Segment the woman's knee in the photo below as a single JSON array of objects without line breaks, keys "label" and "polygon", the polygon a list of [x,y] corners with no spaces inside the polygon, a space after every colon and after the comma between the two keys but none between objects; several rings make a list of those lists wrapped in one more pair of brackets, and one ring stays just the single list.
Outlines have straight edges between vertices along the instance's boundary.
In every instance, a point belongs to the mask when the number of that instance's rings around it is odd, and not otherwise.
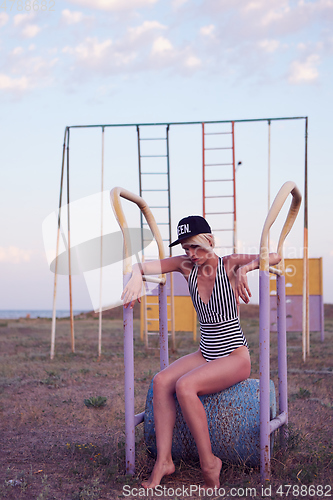
[{"label": "woman's knee", "polygon": [[243,359],[239,365],[236,376],[239,380],[236,381],[240,382],[246,380],[250,377],[251,371],[251,363],[249,360]]},{"label": "woman's knee", "polygon": [[172,383],[169,376],[168,375],[164,370],[162,370],[155,375],[153,381],[153,390],[156,394],[157,391],[173,390]]},{"label": "woman's knee", "polygon": [[183,376],[178,379],[176,383],[176,388],[175,386],[177,398],[179,400],[183,398],[191,395],[196,394],[196,393],[189,379],[189,377]]},{"label": "woman's knee", "polygon": [[242,369],[244,380],[248,378],[250,378],[249,377],[251,373],[251,362],[250,358],[245,358],[242,364]]}]

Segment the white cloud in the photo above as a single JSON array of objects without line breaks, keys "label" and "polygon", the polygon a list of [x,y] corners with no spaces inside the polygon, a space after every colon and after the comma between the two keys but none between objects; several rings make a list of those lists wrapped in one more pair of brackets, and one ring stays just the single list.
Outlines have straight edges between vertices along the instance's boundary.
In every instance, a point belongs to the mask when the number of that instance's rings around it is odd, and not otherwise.
[{"label": "white cloud", "polygon": [[23,76],[18,78],[13,78],[9,76],[4,74],[0,74],[0,88],[1,90],[10,91],[24,91],[28,89],[29,85],[29,83],[27,77]]},{"label": "white cloud", "polygon": [[271,9],[266,12],[262,14],[261,22],[262,26],[267,27],[273,23],[276,23],[283,20],[290,12],[291,11],[290,7],[288,5],[284,6],[280,6],[280,8],[276,9]]},{"label": "white cloud", "polygon": [[[0,247],[0,262],[6,263],[17,264],[30,261],[31,256],[32,252],[30,251],[25,250],[12,246],[8,247]],[[1,74],[0,76],[0,89],[1,87]]]},{"label": "white cloud", "polygon": [[[110,38],[100,42],[95,38],[88,37],[81,43],[75,47],[64,47],[63,52],[74,56],[75,60],[72,66],[72,73],[76,78],[78,70],[80,78],[84,74],[88,77],[98,74],[108,75],[125,70],[132,70],[129,67],[130,63],[134,61],[136,56],[136,52],[123,47],[119,44],[114,44]],[[90,72],[93,68],[94,73]]]},{"label": "white cloud", "polygon": [[4,26],[8,21],[9,19],[9,15],[7,13],[3,12],[4,13],[0,13],[0,28]]},{"label": "white cloud", "polygon": [[214,24],[209,24],[211,25],[204,26],[200,28],[200,34],[204,36],[210,37],[214,35],[215,29],[216,28]]},{"label": "white cloud", "polygon": [[0,90],[18,96],[23,94],[36,88],[42,88],[50,85],[53,81],[53,69],[58,62],[57,58],[50,59],[50,57],[46,58],[36,55],[32,56],[20,47],[16,47],[12,52],[5,67],[0,74]]},{"label": "white cloud", "polygon": [[258,44],[258,46],[266,52],[268,53],[272,53],[276,51],[280,46],[281,44],[279,40],[267,39],[259,41]]},{"label": "white cloud", "polygon": [[15,15],[13,19],[13,23],[16,28],[21,28],[21,35],[25,38],[32,38],[36,36],[41,30],[41,29],[37,24],[33,24],[31,21],[36,17],[35,13],[25,13],[23,14],[19,14]]},{"label": "white cloud", "polygon": [[61,18],[64,23],[70,25],[77,24],[83,21],[84,17],[85,17],[83,13],[78,11],[71,11],[68,9],[64,9],[61,14]]},{"label": "white cloud", "polygon": [[166,69],[173,72],[184,75],[188,75],[201,68],[202,62],[198,56],[194,54],[193,49],[190,45],[183,47],[174,46],[168,38],[160,36],[154,40],[149,58],[146,62],[146,69],[151,70]]},{"label": "white cloud", "polygon": [[16,47],[12,50],[11,54],[15,56],[20,55],[22,54],[24,49],[22,48],[24,47],[19,46],[17,47]]},{"label": "white cloud", "polygon": [[64,47],[63,52],[75,55],[79,60],[84,61],[92,62],[104,59],[112,45],[112,40],[108,39],[102,42],[100,42],[95,38],[88,37],[84,42],[80,44],[73,48],[71,47]]},{"label": "white cloud", "polygon": [[172,52],[173,47],[171,43],[167,38],[161,36],[154,40],[152,47],[152,53],[153,55],[170,53],[171,50]]},{"label": "white cloud", "polygon": [[290,35],[294,36],[302,30],[307,29],[317,23],[321,23],[329,28],[329,26],[333,20],[333,0],[313,0],[309,1],[297,0],[252,0],[247,1],[241,0],[206,0],[198,9],[197,16],[201,14],[212,19],[218,27],[218,30],[223,38],[234,42],[236,38],[240,41],[252,39],[259,40],[266,37],[275,38],[279,36]]},{"label": "white cloud", "polygon": [[301,42],[297,44],[297,49],[300,50],[304,50],[308,47],[307,46],[304,42]]},{"label": "white cloud", "polygon": [[25,26],[22,31],[22,35],[27,38],[32,38],[36,36],[40,31],[42,29],[37,25],[33,24],[29,24]]},{"label": "white cloud", "polygon": [[137,38],[147,34],[147,33],[151,33],[157,30],[165,30],[166,26],[157,21],[144,21],[140,26],[134,27],[130,27],[128,28],[128,32],[131,38]]},{"label": "white cloud", "polygon": [[193,56],[189,56],[185,61],[185,66],[191,69],[195,69],[200,67],[201,65],[201,60],[195,56],[191,55]]},{"label": "white cloud", "polygon": [[[101,40],[96,37],[88,37],[76,46],[65,46],[61,51],[73,60],[68,62],[71,68],[70,78],[75,82],[84,78],[88,79],[99,75],[108,76],[116,74],[121,74],[128,76],[133,73],[137,73],[165,69],[184,74],[188,74],[201,68],[202,60],[199,53],[195,53],[192,46],[181,47],[174,45],[168,37],[156,35],[155,30],[167,29],[162,24],[154,21],[148,21],[135,28],[129,28],[123,38]],[[152,41],[150,35],[155,36]],[[132,36],[127,35],[132,32]]]},{"label": "white cloud", "polygon": [[19,14],[15,15],[13,19],[13,23],[15,27],[21,26],[21,25],[31,21],[35,16],[35,14],[33,13],[31,14]]},{"label": "white cloud", "polygon": [[71,3],[96,10],[109,11],[113,11],[130,10],[150,6],[156,3],[159,0],[70,0]]},{"label": "white cloud", "polygon": [[317,67],[320,62],[320,58],[318,54],[314,54],[307,57],[306,61],[293,61],[290,66],[290,70],[288,78],[289,83],[294,84],[313,83],[318,80],[319,74]]}]

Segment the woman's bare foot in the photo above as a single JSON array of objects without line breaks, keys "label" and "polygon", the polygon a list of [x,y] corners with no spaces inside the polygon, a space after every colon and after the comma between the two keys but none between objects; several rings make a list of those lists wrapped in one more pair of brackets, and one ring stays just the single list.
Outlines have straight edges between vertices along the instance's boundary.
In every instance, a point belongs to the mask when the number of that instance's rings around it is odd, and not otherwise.
[{"label": "woman's bare foot", "polygon": [[165,475],[169,475],[173,473],[174,473],[175,469],[174,463],[172,461],[168,462],[163,462],[161,463],[157,461],[156,462],[150,477],[147,481],[142,482],[142,486],[147,489],[148,488],[154,488],[158,485],[159,485],[161,480]]},{"label": "woman's bare foot", "polygon": [[220,473],[222,465],[222,461],[218,457],[214,456],[214,459],[211,464],[205,464],[205,467],[201,466],[204,478],[204,484],[203,488],[212,488],[216,487],[219,488],[220,484]]}]

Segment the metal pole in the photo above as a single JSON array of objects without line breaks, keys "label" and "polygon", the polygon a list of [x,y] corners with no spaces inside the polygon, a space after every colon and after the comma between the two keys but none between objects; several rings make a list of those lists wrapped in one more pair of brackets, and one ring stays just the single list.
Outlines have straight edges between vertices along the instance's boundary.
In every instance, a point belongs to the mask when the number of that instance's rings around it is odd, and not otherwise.
[{"label": "metal pole", "polygon": [[303,362],[306,362],[306,356],[310,354],[310,344],[309,321],[309,272],[308,249],[308,178],[308,164],[307,160],[308,140],[308,117],[306,117],[305,122],[305,162],[304,185],[304,232],[303,255],[303,319],[302,337],[303,341],[302,345],[303,357]]},{"label": "metal pole", "polygon": [[288,415],[288,397],[287,374],[287,347],[286,324],[286,306],[285,283],[285,276],[284,274],[280,276],[276,275],[277,301],[277,324],[278,346],[278,367],[279,389],[279,411],[280,415],[283,411],[286,415],[286,421],[284,425],[280,427],[280,445],[283,450],[286,446]]},{"label": "metal pole", "polygon": [[70,201],[69,178],[69,145],[70,133],[68,129],[67,142],[67,205],[68,227],[68,261],[69,283],[69,288],[70,310],[70,319],[71,341],[71,347],[73,354],[75,351],[75,346],[74,325],[73,309],[72,298],[72,286],[71,263],[71,255],[70,232]]},{"label": "metal pole", "polygon": [[159,284],[159,328],[160,350],[160,366],[161,370],[167,367],[169,363],[168,356],[168,327],[167,304],[167,289],[166,284]]},{"label": "metal pole", "polygon": [[[168,208],[169,228],[169,242],[170,244],[172,240],[171,227],[171,195],[170,176],[170,172],[169,151],[169,124],[166,129],[166,138],[167,158],[167,171],[168,191]],[[169,248],[169,255],[171,258],[172,254],[172,248]]]},{"label": "metal pole", "polygon": [[[169,150],[169,124],[166,129],[166,136],[167,158],[167,167],[168,189],[168,208],[169,230],[169,244],[172,240],[171,227],[171,196],[170,173]],[[173,353],[176,349],[175,342],[175,316],[174,293],[174,287],[173,272],[170,275],[170,302],[171,324],[171,329],[172,349]],[[169,256],[172,257],[172,248],[169,248]],[[168,325],[167,327],[167,333],[168,331]]]},{"label": "metal pole", "polygon": [[203,188],[203,217],[205,217],[205,123],[202,123],[202,168]]},{"label": "metal pole", "polygon": [[[272,121],[268,120],[268,211],[270,210],[270,206],[271,204],[270,200],[271,182],[271,122]],[[268,232],[268,251],[270,251],[270,232]]]},{"label": "metal pole", "polygon": [[[145,341],[145,345],[148,349],[148,333],[147,310],[147,303],[146,292],[142,298],[142,305],[144,309],[144,315],[141,314],[140,322],[143,323],[143,330]],[[141,155],[140,134],[140,130],[139,125],[136,126],[137,134],[138,158],[139,185],[139,194],[142,198],[142,182]],[[142,263],[144,260],[144,248],[143,225],[143,215],[140,209],[140,215],[141,237],[142,259]],[[142,314],[142,307],[141,312]]]},{"label": "metal pole", "polygon": [[61,177],[60,186],[59,202],[58,221],[57,237],[56,248],[56,254],[55,271],[54,282],[53,305],[52,321],[51,338],[51,345],[50,358],[53,359],[55,350],[55,339],[56,317],[56,303],[57,281],[57,274],[58,262],[59,246],[60,234],[61,218],[62,196],[63,187],[64,169],[66,150],[66,142],[68,130],[66,126],[64,137],[62,159]]},{"label": "metal pole", "polygon": [[[266,218],[261,238],[260,245],[259,286],[259,302],[260,306],[259,317],[259,361],[260,383],[260,459],[261,481],[263,482],[270,479],[270,433],[279,426],[278,424],[286,422],[287,414],[283,413],[276,419],[270,420],[270,356],[269,352],[270,346],[270,307],[269,284],[269,270],[268,231],[276,219],[288,195],[291,193],[293,197],[287,218],[281,232],[278,244],[278,252],[282,257],[283,253],[283,244],[297,216],[301,201],[301,195],[294,182],[289,181],[284,184],[278,193]],[[280,363],[279,368],[281,374],[285,369]],[[285,311],[279,311],[279,316],[285,315]],[[284,405],[284,397],[280,404]],[[279,327],[283,328],[280,322]]]},{"label": "metal pole", "polygon": [[234,121],[232,121],[232,152],[233,156],[232,160],[233,164],[233,208],[234,215],[233,226],[233,252],[237,254],[237,224],[236,203],[236,177],[235,156],[235,149],[234,128]]},{"label": "metal pole", "polygon": [[325,334],[324,315],[324,308],[323,287],[323,282],[322,278],[323,274],[322,265],[322,258],[319,259],[320,269],[320,319],[320,324],[321,338],[321,342],[324,342],[325,338]]},{"label": "metal pole", "polygon": [[[141,198],[142,196],[142,185],[141,166],[141,157],[140,138],[140,131],[139,126],[136,127],[137,131],[137,135],[138,153],[138,160],[139,180],[139,194]],[[140,211],[141,230],[142,250],[144,254],[143,230],[143,215],[141,211]]]},{"label": "metal pole", "polygon": [[[134,406],[134,358],[133,335],[133,309],[123,307],[124,335],[124,357],[125,379],[125,443],[126,465],[126,473],[133,475],[135,471],[135,429]],[[131,276],[131,272],[123,275],[124,289]]]},{"label": "metal pole", "polygon": [[[134,412],[134,358],[133,335],[133,309],[123,307],[124,327],[124,352],[125,374],[125,429],[126,439],[125,443],[126,459],[126,472],[134,475],[135,467],[135,420],[138,424],[142,419],[142,414],[135,417]],[[120,202],[120,198],[122,197],[137,204],[144,214],[148,224],[157,242],[159,251],[159,258],[162,259],[165,255],[162,236],[150,210],[143,199],[124,189],[118,187],[113,189],[110,194],[112,206],[116,217],[124,236],[123,282],[125,288],[131,276],[132,267],[131,262],[131,243],[128,233],[126,220]],[[161,364],[161,368],[167,366],[168,362],[168,348],[167,311],[167,303],[166,286],[160,286],[160,294],[159,307],[161,316],[160,321],[160,348],[165,352],[160,354]],[[165,276],[161,275],[157,282],[165,284]]]},{"label": "metal pole", "polygon": [[269,272],[265,270],[259,270],[259,305],[260,303],[259,316],[260,329],[259,334],[259,355],[260,389],[260,471],[262,483],[270,479],[270,379],[270,357],[269,353],[270,345],[270,329],[269,292]]},{"label": "metal pole", "polygon": [[102,341],[102,285],[103,263],[103,215],[104,181],[104,127],[102,127],[102,144],[101,167],[101,235],[100,258],[100,279],[99,302],[99,324],[98,345],[98,356],[101,357]]},{"label": "metal pole", "polygon": [[[143,123],[137,124],[133,123],[121,124],[105,124],[83,125],[72,125],[67,128],[94,128],[104,126],[105,128],[110,127],[128,127],[149,126],[147,127],[156,126],[179,125],[202,125],[202,121],[192,121],[190,122],[173,122],[165,123],[167,122],[151,123]],[[293,117],[269,117],[253,119],[243,119],[233,120],[236,123],[246,123],[267,121],[269,120],[273,121],[296,120],[302,120],[307,117],[301,116],[295,116]],[[231,123],[232,120],[216,120],[214,121],[206,121],[205,124],[214,124]]]}]

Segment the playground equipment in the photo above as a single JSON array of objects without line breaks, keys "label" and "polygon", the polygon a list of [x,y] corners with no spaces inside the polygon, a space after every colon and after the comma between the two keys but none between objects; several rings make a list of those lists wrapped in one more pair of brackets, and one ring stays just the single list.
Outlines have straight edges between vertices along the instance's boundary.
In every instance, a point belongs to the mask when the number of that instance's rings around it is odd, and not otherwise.
[{"label": "playground equipment", "polygon": [[[126,130],[133,130],[131,137],[132,148],[136,148],[139,167],[139,183],[140,195],[144,194],[146,201],[151,208],[164,241],[169,241],[171,232],[171,212],[170,197],[171,191],[169,158],[171,153],[174,162],[179,147],[174,147],[172,140],[179,136],[179,130],[189,126],[192,130],[200,126],[202,139],[202,165],[203,213],[207,218],[214,232],[223,231],[223,240],[231,239],[223,248],[230,246],[229,252],[235,251],[237,238],[236,196],[235,159],[235,129],[241,124],[268,123],[268,202],[270,205],[270,178],[271,124],[303,120],[305,124],[304,210],[303,279],[303,345],[309,345],[309,300],[308,263],[307,198],[307,152],[308,118],[304,116],[265,118],[238,120],[220,120],[201,122],[183,122],[127,124],[104,124],[67,126],[64,135],[59,201],[58,230],[57,234],[52,324],[51,335],[51,360],[54,356],[55,350],[57,281],[58,280],[57,265],[61,235],[60,221],[63,202],[63,193],[67,188],[68,220],[67,228],[68,234],[66,244],[68,260],[71,351],[75,352],[72,279],[71,265],[70,222],[70,145],[75,144],[75,132],[101,130],[101,139],[98,138],[98,154],[101,158],[101,191],[103,192],[105,181],[108,171],[105,167],[110,161],[105,153],[110,154],[105,138],[107,130],[117,133]],[[99,309],[98,353],[100,357],[102,348],[102,304]],[[100,298],[102,295],[103,266],[100,266]],[[71,162],[71,173],[73,168],[74,147],[72,145]],[[229,201],[230,208],[223,209],[221,204]],[[103,211],[101,206],[101,237],[102,239]],[[89,164],[91,175],[89,179],[97,177]],[[89,150],[92,150],[91,134],[89,136]],[[214,217],[220,218],[221,225],[215,223]],[[226,143],[219,143],[220,138],[226,138]],[[82,173],[82,157],[79,164]],[[305,362],[306,350],[302,355]],[[127,149],[131,149],[130,140]],[[181,165],[177,166],[181,174]],[[74,181],[71,177],[71,185],[74,185]],[[220,212],[229,211],[229,215]],[[156,149],[158,144],[162,149]],[[225,190],[219,190],[223,185]],[[115,143],[111,149],[115,150]],[[173,307],[171,295],[171,307]],[[103,250],[101,245],[101,255]]]},{"label": "playground equipment", "polygon": [[235,122],[231,121],[229,130],[211,130],[208,124],[202,123],[202,151],[203,157],[202,166],[203,192],[202,196],[203,202],[203,217],[209,221],[213,232],[216,236],[222,232],[225,240],[228,234],[232,236],[226,245],[224,241],[224,248],[225,249],[229,247],[229,252],[237,253],[237,224],[236,201],[236,171],[235,148]]},{"label": "playground equipment", "polygon": [[[278,193],[267,216],[262,233],[260,245],[259,290],[259,318],[260,330],[259,337],[260,349],[259,360],[260,382],[260,468],[262,481],[270,480],[270,436],[277,428],[281,427],[280,434],[281,442],[285,442],[286,428],[288,421],[287,367],[286,315],[285,284],[285,269],[283,255],[283,247],[285,239],[292,227],[299,211],[301,200],[301,195],[294,182],[286,182]],[[269,297],[269,272],[275,273],[277,277],[277,305],[278,359],[279,393],[279,408],[280,414],[274,419],[270,420],[269,401],[268,396],[269,392],[270,364],[270,320]],[[269,266],[268,234],[270,229],[287,198],[291,192],[293,199],[278,242],[277,252],[282,258],[276,269]]]},{"label": "playground equipment", "polygon": [[[301,202],[301,196],[294,182],[287,182],[281,188],[274,201],[266,219],[262,233],[260,245],[260,273],[259,277],[260,295],[260,381],[250,380],[237,384],[225,391],[202,398],[208,417],[214,452],[230,459],[237,459],[257,464],[259,456],[262,481],[270,479],[271,436],[277,428],[281,428],[281,442],[284,442],[288,420],[287,381],[287,366],[284,263],[283,258],[277,268],[269,268],[268,233],[290,193],[293,198],[278,244],[278,253],[283,257],[283,244],[295,221]],[[134,441],[135,425],[144,421],[147,444],[153,449],[154,429],[152,406],[152,387],[148,394],[145,413],[134,415],[133,327],[132,311],[124,308],[124,317],[125,399],[126,467],[127,473],[134,474],[135,456]],[[269,338],[270,332],[269,306],[269,272],[275,273],[277,277],[278,309],[278,350],[279,384],[279,415],[275,417],[275,394],[270,377]],[[152,215],[143,199],[121,188],[114,188],[111,192],[111,199],[116,216],[124,236],[124,285],[128,281],[130,270],[130,245],[126,232],[127,227],[120,202],[120,196],[136,203],[142,211],[157,241],[161,257],[163,257],[158,229],[154,223]],[[159,283],[160,341],[160,362],[162,370],[168,364],[167,351],[167,324],[165,284],[165,276],[157,278]],[[174,451],[180,456],[195,455],[194,448],[181,416],[178,406],[178,411]],[[229,443],[227,447],[216,445],[215,440]]]},{"label": "playground equipment", "polygon": [[[134,362],[133,339],[133,310],[129,308],[123,308],[124,320],[124,355],[125,377],[125,432],[126,472],[129,474],[134,474],[135,468],[135,426],[144,420],[144,413],[137,415],[134,414]],[[142,198],[124,189],[117,187],[112,190],[110,194],[112,207],[123,234],[124,240],[123,281],[125,286],[130,278],[132,269],[131,260],[131,243],[127,229],[127,225],[120,201],[120,197],[124,198],[138,205],[148,224],[158,245],[159,255],[159,259],[164,259],[164,249],[161,235],[149,208]],[[167,313],[167,298],[165,285],[166,279],[164,274],[157,278],[153,277],[144,277],[144,280],[159,283],[159,321],[160,343],[160,366],[161,370],[168,365],[168,336]]]},{"label": "playground equipment", "polygon": [[[302,295],[303,271],[303,259],[285,259],[286,279],[286,326],[287,332],[295,331],[302,332],[302,306],[303,299]],[[319,331],[321,334],[321,341],[324,342],[324,311],[323,288],[323,273],[322,258],[309,258],[309,294],[310,324],[309,326],[310,332]],[[276,310],[277,306],[275,277],[271,275],[270,284],[271,331],[276,331]]]},{"label": "playground equipment", "polygon": [[[194,341],[196,340],[197,324],[197,316],[188,289],[187,283],[183,276],[179,273],[169,273],[166,278],[167,297],[170,296],[172,287],[170,274],[173,274],[174,308],[174,329],[178,332],[192,332]],[[145,341],[146,347],[148,347],[148,336],[151,332],[155,332],[159,330],[158,310],[158,291],[154,288],[149,295],[144,296],[147,302],[145,308],[142,299],[141,303],[140,339]],[[168,302],[168,331],[172,332],[172,311]]]}]

